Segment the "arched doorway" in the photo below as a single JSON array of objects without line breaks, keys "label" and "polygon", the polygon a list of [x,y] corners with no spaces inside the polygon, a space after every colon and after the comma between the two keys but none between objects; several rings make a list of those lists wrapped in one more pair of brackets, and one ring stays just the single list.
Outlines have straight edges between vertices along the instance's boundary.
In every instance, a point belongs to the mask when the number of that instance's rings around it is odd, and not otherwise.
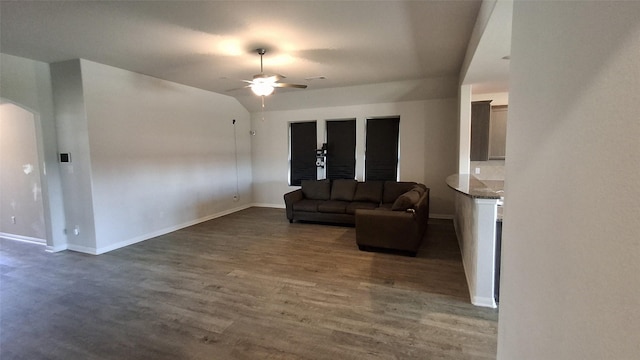
[{"label": "arched doorway", "polygon": [[47,237],[42,191],[41,170],[36,132],[37,120],[37,115],[32,112],[17,105],[0,99],[0,214],[0,236],[8,239],[32,242],[46,245]]}]

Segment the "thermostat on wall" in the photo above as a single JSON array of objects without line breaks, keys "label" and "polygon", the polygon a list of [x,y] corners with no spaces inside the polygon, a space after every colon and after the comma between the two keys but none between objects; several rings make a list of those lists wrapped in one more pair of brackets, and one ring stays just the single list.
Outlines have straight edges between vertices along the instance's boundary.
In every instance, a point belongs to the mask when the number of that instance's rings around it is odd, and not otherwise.
[{"label": "thermostat on wall", "polygon": [[60,162],[63,163],[69,163],[71,162],[71,158],[70,153],[61,153],[59,154],[60,158]]}]

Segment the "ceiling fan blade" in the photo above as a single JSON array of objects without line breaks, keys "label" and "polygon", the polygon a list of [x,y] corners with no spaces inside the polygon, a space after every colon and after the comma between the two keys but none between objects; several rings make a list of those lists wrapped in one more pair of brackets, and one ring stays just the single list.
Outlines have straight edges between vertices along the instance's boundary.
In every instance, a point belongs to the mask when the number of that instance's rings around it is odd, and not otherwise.
[{"label": "ceiling fan blade", "polygon": [[257,74],[253,76],[253,78],[254,80],[259,79],[267,79],[271,82],[275,82],[285,78],[285,76],[278,74]]},{"label": "ceiling fan blade", "polygon": [[280,74],[268,74],[264,73],[263,60],[263,56],[266,52],[266,49],[262,48],[255,49],[260,57],[260,73],[253,76],[253,80],[240,80],[247,84],[246,87],[227,90],[229,92],[247,88],[251,88],[255,94],[263,97],[271,94],[275,88],[293,88],[306,89],[308,85],[284,83],[279,83],[280,80],[285,79],[285,76]]},{"label": "ceiling fan blade", "polygon": [[271,86],[275,87],[284,88],[297,88],[306,89],[307,87],[307,85],[298,84],[282,83],[275,83]]},{"label": "ceiling fan blade", "polygon": [[250,88],[251,88],[251,85],[247,85],[247,86],[240,87],[238,88],[234,88],[227,90],[224,91],[226,92],[231,92],[245,89]]}]

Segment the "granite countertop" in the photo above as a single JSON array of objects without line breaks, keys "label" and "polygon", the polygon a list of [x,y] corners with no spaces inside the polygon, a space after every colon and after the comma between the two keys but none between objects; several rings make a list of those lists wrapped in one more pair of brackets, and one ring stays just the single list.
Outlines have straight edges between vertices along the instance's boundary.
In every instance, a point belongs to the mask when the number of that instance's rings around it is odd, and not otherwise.
[{"label": "granite countertop", "polygon": [[499,199],[503,198],[504,193],[503,189],[504,185],[504,181],[496,180],[480,180],[470,174],[455,174],[447,177],[446,182],[448,186],[457,191],[474,198],[493,199]]}]

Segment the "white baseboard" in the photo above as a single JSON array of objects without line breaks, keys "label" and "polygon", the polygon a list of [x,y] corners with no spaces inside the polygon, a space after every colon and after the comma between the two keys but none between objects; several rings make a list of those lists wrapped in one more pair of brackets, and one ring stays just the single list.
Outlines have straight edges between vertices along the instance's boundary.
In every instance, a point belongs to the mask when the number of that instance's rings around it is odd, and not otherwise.
[{"label": "white baseboard", "polygon": [[46,246],[46,247],[45,251],[51,253],[58,252],[66,250],[68,250],[68,245],[66,244],[62,245],[54,246]]},{"label": "white baseboard", "polygon": [[46,252],[52,252],[50,253],[66,250],[68,249],[67,244],[55,246],[50,246],[46,244],[46,240],[44,239],[30,237],[12,234],[9,234],[0,232],[0,238],[2,238],[15,241],[19,241],[38,245],[42,245],[46,246],[45,249]]},{"label": "white baseboard", "polygon": [[79,252],[92,255],[98,255],[95,248],[72,244],[67,244],[67,250],[76,251],[74,252]]},{"label": "white baseboard", "polygon": [[41,245],[46,245],[46,240],[44,239],[26,236],[1,232],[0,233],[0,238],[17,241]]},{"label": "white baseboard", "polygon": [[70,250],[93,255],[99,255],[124,247],[176,231],[194,225],[230,214],[239,211],[246,209],[252,206],[252,204],[247,204],[197,219],[173,226],[162,229],[149,233],[126,240],[100,248],[94,248],[76,245],[72,244],[68,244],[67,248]]},{"label": "white baseboard", "polygon": [[497,308],[497,305],[494,298],[490,298],[474,296],[472,299],[472,304],[476,306],[482,307]]},{"label": "white baseboard", "polygon": [[254,203],[250,206],[254,207],[258,207],[275,208],[285,209],[285,204],[278,204],[260,203]]}]

